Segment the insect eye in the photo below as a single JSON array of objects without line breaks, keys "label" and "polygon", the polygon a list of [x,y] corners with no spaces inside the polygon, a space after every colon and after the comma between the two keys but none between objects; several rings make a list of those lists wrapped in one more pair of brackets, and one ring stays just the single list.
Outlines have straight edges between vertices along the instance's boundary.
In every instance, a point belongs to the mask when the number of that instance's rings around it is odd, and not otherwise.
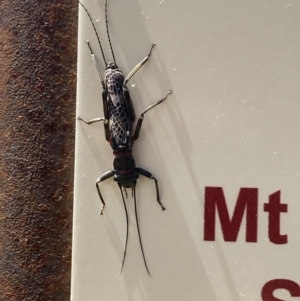
[{"label": "insect eye", "polygon": [[109,62],[106,67],[106,70],[113,70],[118,69],[118,67],[115,63]]}]

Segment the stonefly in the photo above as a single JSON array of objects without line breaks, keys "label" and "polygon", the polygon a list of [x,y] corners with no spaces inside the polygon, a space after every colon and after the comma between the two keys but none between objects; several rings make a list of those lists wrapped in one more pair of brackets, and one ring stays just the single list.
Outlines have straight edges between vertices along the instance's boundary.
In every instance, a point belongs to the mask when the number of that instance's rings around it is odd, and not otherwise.
[{"label": "stonefly", "polygon": [[128,215],[124,195],[124,191],[127,197],[127,188],[131,188],[134,201],[136,222],[138,231],[139,240],[145,266],[149,275],[151,277],[147,264],[144,252],[140,233],[137,210],[136,199],[136,185],[139,174],[153,180],[155,184],[157,201],[163,210],[165,209],[160,200],[158,181],[151,173],[144,169],[136,167],[135,161],[132,154],[132,147],[134,142],[138,139],[144,118],[145,114],[152,109],[163,102],[172,92],[171,90],[161,99],[152,105],[146,108],[141,114],[136,125],[135,130],[133,130],[133,124],[136,117],[134,107],[127,86],[128,82],[149,59],[152,51],[155,44],[152,45],[148,54],[143,60],[136,65],[126,78],[118,67],[116,61],[112,45],[108,27],[107,0],[105,1],[105,16],[107,36],[109,42],[111,53],[113,58],[113,62],[107,62],[95,25],[86,7],[80,2],[88,16],[94,29],[106,68],[102,75],[101,69],[96,59],[89,41],[87,43],[90,53],[98,74],[100,78],[103,90],[102,95],[104,117],[99,117],[88,121],[80,117],[77,118],[87,124],[92,124],[96,122],[103,121],[106,140],[110,143],[114,156],[113,169],[106,172],[96,181],[96,188],[100,199],[102,203],[101,216],[105,207],[105,203],[99,185],[102,182],[112,177],[119,186],[125,210],[126,218],[126,239],[120,275],[123,269],[126,256],[128,237]]}]

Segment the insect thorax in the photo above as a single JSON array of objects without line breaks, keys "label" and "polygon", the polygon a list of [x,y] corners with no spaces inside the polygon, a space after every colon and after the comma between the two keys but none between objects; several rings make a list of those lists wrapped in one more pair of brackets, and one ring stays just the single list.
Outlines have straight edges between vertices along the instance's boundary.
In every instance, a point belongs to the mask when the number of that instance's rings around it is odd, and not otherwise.
[{"label": "insect thorax", "polygon": [[133,187],[136,181],[139,176],[137,172],[135,170],[136,164],[135,166],[135,161],[131,153],[132,152],[123,152],[119,153],[115,153],[115,157],[113,165],[114,169],[116,172],[115,177],[114,175],[114,180],[120,184],[125,188],[128,188]]},{"label": "insect thorax", "polygon": [[114,160],[113,164],[114,170],[118,172],[125,173],[135,169],[136,165],[135,166],[135,161],[131,153],[131,151],[126,151],[122,152],[114,152],[115,157]]}]

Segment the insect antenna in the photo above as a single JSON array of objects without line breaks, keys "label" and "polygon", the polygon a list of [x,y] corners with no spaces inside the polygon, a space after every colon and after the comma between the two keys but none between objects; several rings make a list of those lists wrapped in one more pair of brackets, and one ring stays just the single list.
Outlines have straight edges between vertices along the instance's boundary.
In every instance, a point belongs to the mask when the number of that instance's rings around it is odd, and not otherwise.
[{"label": "insect antenna", "polygon": [[126,205],[123,191],[121,186],[119,183],[119,186],[121,193],[124,206],[126,217],[126,237],[125,246],[124,250],[122,263],[120,272],[119,273],[117,276],[118,277],[122,272],[124,265],[126,256],[128,240],[128,214]]},{"label": "insect antenna", "polygon": [[108,20],[107,7],[107,3],[108,1],[106,0],[105,5],[105,12],[106,26],[107,34],[111,50],[114,62],[115,66],[116,65],[116,61],[114,53],[112,46],[112,45],[109,32],[108,25]]},{"label": "insect antenna", "polygon": [[[79,1],[79,2],[86,12],[90,20],[92,25],[98,41],[98,43],[100,47],[104,62],[105,62],[105,65],[107,65],[106,59],[105,58],[103,49],[101,44],[100,39],[98,34],[94,23],[90,14],[85,6]],[[107,20],[106,23],[107,25]]]},{"label": "insect antenna", "polygon": [[148,273],[151,278],[151,275],[148,268],[144,252],[141,238],[139,226],[137,211],[136,193],[136,183],[135,183],[132,189],[133,193],[134,202],[135,210],[135,214],[137,226],[138,233],[140,245],[142,253],[145,266]]}]

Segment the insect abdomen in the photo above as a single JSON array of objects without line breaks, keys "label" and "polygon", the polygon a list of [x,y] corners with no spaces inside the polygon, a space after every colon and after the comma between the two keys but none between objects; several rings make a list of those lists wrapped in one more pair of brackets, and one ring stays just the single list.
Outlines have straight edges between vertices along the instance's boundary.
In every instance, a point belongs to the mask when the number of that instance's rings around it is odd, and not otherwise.
[{"label": "insect abdomen", "polygon": [[132,123],[129,117],[128,110],[125,101],[123,87],[124,77],[121,71],[117,70],[111,70],[111,72],[107,72],[105,77],[107,86],[108,93],[107,98],[109,114],[110,125],[111,139],[111,145],[113,149],[122,148],[131,148],[131,137]]}]

